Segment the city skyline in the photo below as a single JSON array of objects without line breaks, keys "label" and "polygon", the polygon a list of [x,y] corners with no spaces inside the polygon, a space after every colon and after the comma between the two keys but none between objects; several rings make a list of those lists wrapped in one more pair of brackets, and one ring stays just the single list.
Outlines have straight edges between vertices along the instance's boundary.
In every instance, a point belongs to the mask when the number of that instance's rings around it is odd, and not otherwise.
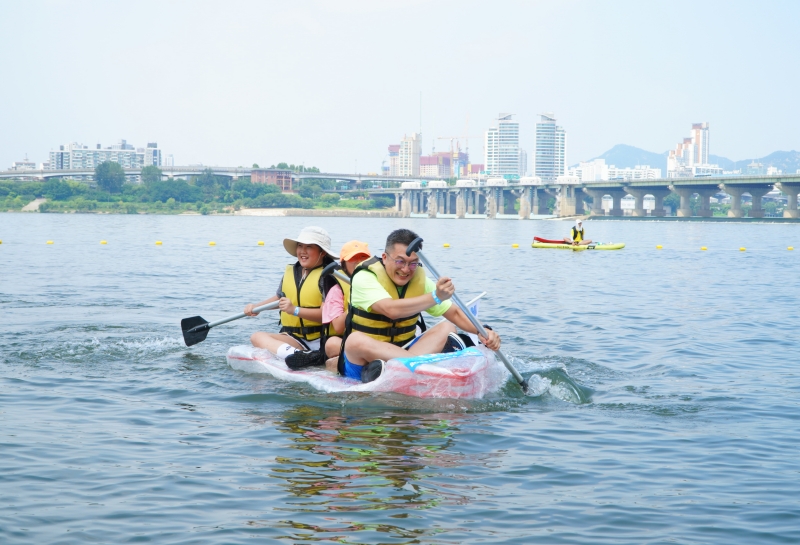
[{"label": "city skyline", "polygon": [[[320,165],[331,171],[380,171],[386,145],[403,135],[422,131],[425,155],[437,136],[482,134],[501,111],[513,112],[520,125],[520,148],[528,152],[531,171],[536,120],[542,111],[554,111],[569,134],[570,164],[590,159],[621,143],[659,152],[671,149],[688,124],[700,120],[714,125],[714,153],[737,160],[800,147],[799,116],[792,93],[800,78],[786,64],[800,42],[791,25],[800,13],[798,3],[694,2],[501,2],[490,6],[479,2],[414,2],[398,5],[352,2],[289,5],[240,1],[222,7],[208,1],[189,4],[147,2],[121,19],[117,6],[96,1],[72,5],[37,0],[0,5],[0,64],[21,80],[0,89],[0,126],[0,166],[24,159],[43,163],[56,142],[109,142],[123,135],[133,142],[157,141],[182,164],[241,165],[287,162]],[[682,38],[689,23],[707,36],[701,48]],[[684,60],[700,53],[711,63],[700,73],[685,67]],[[458,60],[430,67],[418,61],[433,54],[452,55]],[[480,140],[470,139],[471,162],[482,161]],[[29,41],[25,21],[37,21],[37,41]],[[92,65],[64,61],[63,44],[68,44],[68,59],[94,58]]]}]

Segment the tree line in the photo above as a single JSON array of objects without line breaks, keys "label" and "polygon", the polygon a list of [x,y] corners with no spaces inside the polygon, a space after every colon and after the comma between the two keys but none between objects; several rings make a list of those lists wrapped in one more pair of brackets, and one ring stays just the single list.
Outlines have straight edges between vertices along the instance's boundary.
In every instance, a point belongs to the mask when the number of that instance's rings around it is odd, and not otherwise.
[{"label": "tree line", "polygon": [[[395,205],[392,198],[371,198],[365,193],[354,194],[355,199],[341,200],[338,194],[322,193],[335,188],[335,181],[320,179],[306,180],[296,194],[282,194],[276,185],[252,183],[249,176],[234,180],[228,177],[215,175],[210,168],[187,180],[182,179],[162,180],[162,170],[155,166],[143,167],[141,174],[141,183],[127,183],[123,168],[117,163],[105,162],[95,168],[95,185],[67,179],[53,178],[43,182],[0,182],[0,209],[18,209],[37,197],[44,197],[49,200],[40,207],[40,211],[78,210],[83,211],[99,210],[137,212],[144,211],[196,210],[204,213],[243,208],[304,208],[342,206],[352,208],[381,208]],[[305,172],[320,172],[316,167],[299,167]],[[280,163],[274,168],[297,167]]]}]

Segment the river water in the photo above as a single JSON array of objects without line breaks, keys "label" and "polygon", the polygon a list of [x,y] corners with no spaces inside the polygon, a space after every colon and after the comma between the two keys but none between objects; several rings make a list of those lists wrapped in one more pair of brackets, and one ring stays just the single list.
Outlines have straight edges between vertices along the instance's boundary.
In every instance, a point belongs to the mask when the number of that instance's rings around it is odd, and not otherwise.
[{"label": "river water", "polygon": [[[589,238],[628,243],[622,252],[577,252],[530,249],[531,236],[564,237],[570,225],[564,221],[463,220],[0,214],[0,543],[251,543],[253,538],[276,543],[489,543],[800,543],[800,373],[796,357],[800,245],[799,225],[608,221],[586,223]],[[199,314],[210,321],[240,312],[244,304],[270,296],[288,260],[280,241],[309,223],[323,226],[332,234],[336,250],[351,237],[367,241],[377,253],[390,230],[408,226],[426,239],[426,255],[442,274],[451,275],[463,300],[486,290],[481,317],[501,334],[504,351],[534,386],[534,395],[524,396],[513,383],[483,401],[422,400],[393,395],[320,394],[306,386],[231,370],[224,359],[228,346],[245,343],[253,330],[275,328],[274,316],[236,321],[212,330],[206,341],[188,349],[182,344],[179,319]]]}]

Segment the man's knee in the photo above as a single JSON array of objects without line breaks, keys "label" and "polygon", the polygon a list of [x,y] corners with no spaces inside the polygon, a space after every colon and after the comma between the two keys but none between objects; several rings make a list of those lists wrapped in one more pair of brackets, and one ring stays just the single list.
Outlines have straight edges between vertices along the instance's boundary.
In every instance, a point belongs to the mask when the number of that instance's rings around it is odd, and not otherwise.
[{"label": "man's knee", "polygon": [[441,332],[444,334],[454,333],[457,331],[457,327],[452,323],[447,320],[444,320],[429,330],[430,331],[434,331]]}]

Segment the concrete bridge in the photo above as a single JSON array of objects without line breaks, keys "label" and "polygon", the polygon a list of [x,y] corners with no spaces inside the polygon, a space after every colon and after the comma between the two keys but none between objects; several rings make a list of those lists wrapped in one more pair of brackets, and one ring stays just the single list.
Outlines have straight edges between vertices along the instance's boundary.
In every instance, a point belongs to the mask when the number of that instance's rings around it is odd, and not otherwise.
[{"label": "concrete bridge", "polygon": [[[522,219],[549,214],[547,203],[551,197],[556,199],[558,216],[571,216],[585,213],[585,196],[592,196],[591,215],[606,215],[600,204],[606,195],[614,202],[607,215],[623,216],[622,199],[630,194],[635,200],[632,216],[647,216],[643,199],[649,195],[656,201],[651,216],[664,216],[663,199],[673,192],[680,196],[679,217],[691,217],[691,198],[698,194],[700,202],[699,217],[711,217],[710,197],[722,192],[731,196],[731,207],[727,216],[735,218],[742,217],[742,195],[750,195],[752,199],[751,217],[763,217],[762,197],[775,188],[787,196],[784,218],[798,218],[798,194],[800,190],[800,175],[703,177],[630,181],[605,181],[586,183],[544,183],[523,178],[519,181],[491,180],[487,181],[459,180],[453,187],[443,180],[427,178],[394,177],[372,174],[292,172],[293,182],[308,179],[345,180],[348,184],[383,183],[395,187],[365,188],[370,194],[394,196],[396,209],[405,215],[426,214],[431,218],[443,214],[463,218],[469,215],[481,215],[491,219],[501,215],[516,215]],[[161,168],[164,178],[198,176],[209,168],[215,175],[237,179],[251,174],[251,167],[178,166]],[[0,171],[0,178],[32,178],[41,180],[54,177],[89,178],[94,175],[94,169],[77,170],[48,170]],[[124,169],[127,177],[139,177],[141,169]],[[349,190],[337,190],[345,195]]]},{"label": "concrete bridge", "polygon": [[699,217],[711,217],[710,198],[719,193],[731,195],[731,207],[727,216],[734,218],[743,218],[742,196],[748,194],[752,199],[751,218],[764,217],[761,198],[772,190],[777,189],[787,196],[787,203],[783,217],[798,218],[798,194],[800,190],[800,175],[779,175],[774,176],[740,176],[632,181],[607,181],[588,183],[512,183],[493,185],[469,185],[464,181],[459,181],[456,186],[449,186],[444,182],[433,181],[424,187],[366,190],[372,194],[394,195],[396,209],[406,216],[413,214],[426,214],[430,217],[436,217],[440,214],[453,214],[458,218],[464,218],[468,214],[496,218],[499,214],[516,215],[521,219],[528,219],[533,215],[545,215],[550,213],[546,205],[551,197],[556,199],[558,216],[571,216],[585,214],[585,196],[592,196],[591,216],[607,215],[600,205],[604,196],[610,196],[614,205],[607,213],[611,216],[623,216],[622,199],[629,195],[634,197],[635,203],[632,216],[647,217],[644,200],[647,195],[654,197],[655,205],[652,216],[664,216],[663,201],[671,192],[680,196],[680,206],[677,211],[677,217],[692,217],[691,198],[698,194],[700,201]]},{"label": "concrete bridge", "polygon": [[[295,172],[291,173],[293,181],[298,181],[306,179],[326,179],[338,181],[345,181],[351,184],[367,182],[387,182],[398,185],[407,181],[426,183],[434,178],[412,177],[396,177],[373,174]],[[216,176],[228,177],[234,180],[251,175],[253,168],[237,167],[202,166],[176,166],[174,167],[160,167],[163,177],[167,179],[192,177],[200,175],[207,170],[211,170]],[[94,168],[89,169],[33,170],[14,170],[0,171],[0,179],[26,178],[40,180],[59,177],[77,179],[93,178],[94,174]],[[126,177],[139,177],[141,173],[141,168],[124,168]]]}]

